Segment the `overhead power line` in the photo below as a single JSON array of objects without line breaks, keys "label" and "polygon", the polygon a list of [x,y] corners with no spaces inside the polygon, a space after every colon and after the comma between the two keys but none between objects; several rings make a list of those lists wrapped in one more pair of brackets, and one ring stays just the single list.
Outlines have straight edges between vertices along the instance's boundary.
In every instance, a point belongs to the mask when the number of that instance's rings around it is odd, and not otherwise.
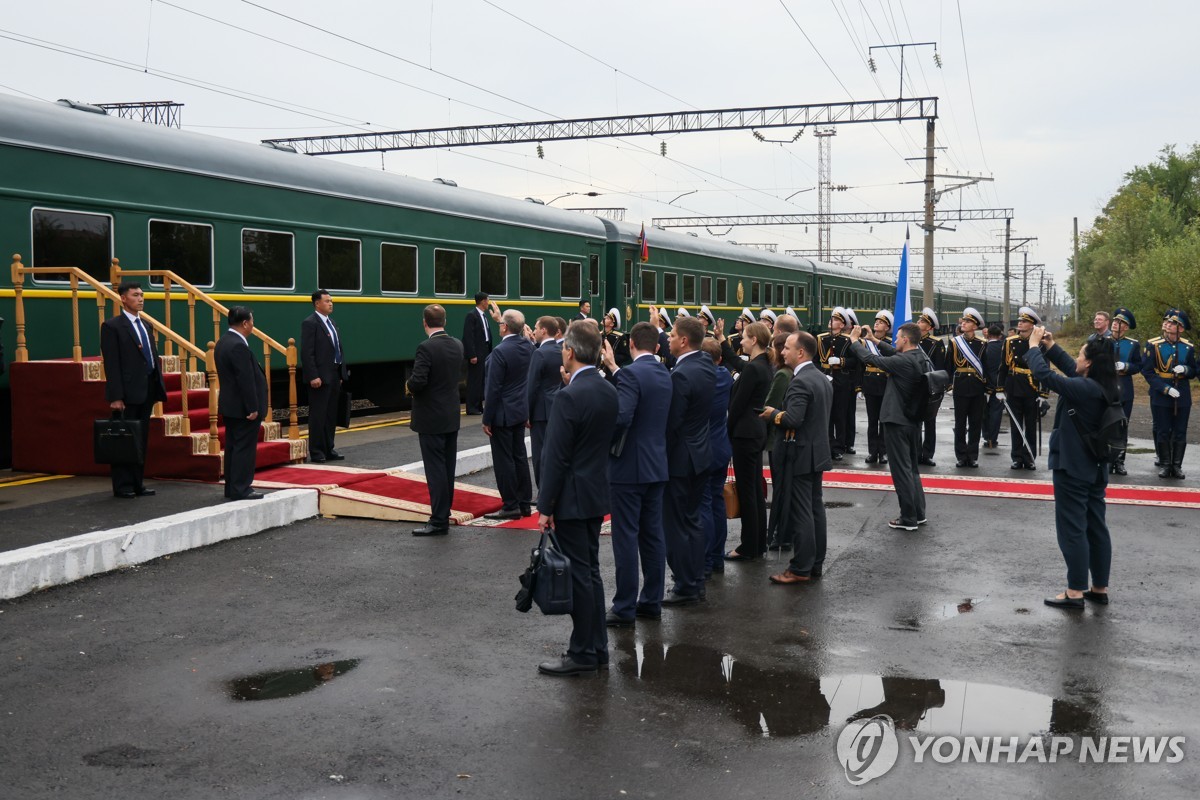
[{"label": "overhead power line", "polygon": [[[916,211],[831,213],[827,215],[817,214],[790,214],[730,216],[698,216],[653,218],[652,223],[660,228],[691,227],[795,225],[816,224],[827,219],[832,224],[908,223],[923,222],[926,217],[926,211]],[[1008,208],[990,209],[969,209],[935,210],[933,216],[935,224],[958,221],[977,220],[1012,219],[1014,209]]]}]

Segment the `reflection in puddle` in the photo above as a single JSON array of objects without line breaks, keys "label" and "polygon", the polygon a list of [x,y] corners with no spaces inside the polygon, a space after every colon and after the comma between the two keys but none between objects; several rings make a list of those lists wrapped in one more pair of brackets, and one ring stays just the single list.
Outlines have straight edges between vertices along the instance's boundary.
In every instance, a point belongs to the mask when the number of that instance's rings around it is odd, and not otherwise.
[{"label": "reflection in puddle", "polygon": [[795,670],[758,667],[717,650],[689,644],[667,645],[640,639],[623,641],[619,648],[631,657],[618,661],[617,672],[635,685],[643,683],[645,691],[705,699],[719,706],[754,737],[788,737],[814,733],[830,725],[839,727],[846,721],[887,713],[899,729],[929,733],[985,735],[1024,735],[1041,733],[1094,735],[1103,725],[1096,696],[1088,697],[1086,705],[1019,689],[964,681],[872,675],[845,675],[819,676]]},{"label": "reflection in puddle", "polygon": [[249,701],[278,699],[295,696],[312,690],[355,668],[360,663],[360,659],[347,659],[292,670],[265,672],[229,681],[227,685],[232,699]]}]

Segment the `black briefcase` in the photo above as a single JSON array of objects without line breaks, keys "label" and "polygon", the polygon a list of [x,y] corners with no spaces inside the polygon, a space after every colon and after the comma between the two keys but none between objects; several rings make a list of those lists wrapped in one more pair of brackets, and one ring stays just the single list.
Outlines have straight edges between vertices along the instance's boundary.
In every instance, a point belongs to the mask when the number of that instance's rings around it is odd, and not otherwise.
[{"label": "black briefcase", "polygon": [[344,390],[339,393],[336,417],[336,426],[343,428],[350,429],[352,394]]},{"label": "black briefcase", "polygon": [[515,597],[517,611],[527,612],[535,602],[544,615],[568,614],[572,611],[571,566],[569,560],[559,549],[552,529],[547,527],[543,532],[538,546],[531,551],[530,565],[520,577],[521,589]]},{"label": "black briefcase", "polygon": [[143,464],[142,435],[142,423],[137,420],[125,420],[122,413],[118,418],[94,420],[94,457],[96,463],[112,465],[139,465]]}]

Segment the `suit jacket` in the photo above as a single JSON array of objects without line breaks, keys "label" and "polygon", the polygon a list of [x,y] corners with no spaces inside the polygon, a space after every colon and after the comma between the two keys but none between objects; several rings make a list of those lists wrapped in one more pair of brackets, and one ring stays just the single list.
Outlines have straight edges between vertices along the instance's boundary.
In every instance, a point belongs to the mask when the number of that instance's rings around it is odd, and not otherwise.
[{"label": "suit jacket", "polygon": [[547,339],[533,350],[530,358],[526,392],[529,417],[529,421],[534,422],[548,421],[554,399],[563,384],[560,370],[562,366],[562,347],[552,339]]},{"label": "suit jacket", "polygon": [[[107,402],[121,400],[129,404],[153,403],[166,400],[166,392],[158,359],[159,355],[148,325],[146,327],[154,364],[154,381],[148,381],[148,366],[143,354],[140,338],[133,325],[123,312],[108,320],[101,325],[101,351],[106,375],[105,398]],[[152,396],[148,396],[149,387],[153,384]]]},{"label": "suit jacket", "polygon": [[526,390],[529,372],[529,364],[534,349],[532,343],[518,335],[509,335],[488,355],[485,375],[484,412],[482,422],[490,427],[510,427],[525,424],[529,417],[529,411]]},{"label": "suit jacket", "polygon": [[215,355],[219,384],[218,410],[227,419],[245,420],[251,413],[257,412],[259,422],[264,421],[267,409],[267,389],[265,373],[245,341],[234,331],[228,330],[215,345]]},{"label": "suit jacket", "polygon": [[734,383],[729,403],[728,424],[728,432],[731,439],[740,439],[755,443],[761,448],[766,438],[766,423],[753,411],[764,407],[772,378],[772,371],[768,356],[763,354],[747,362],[743,362],[739,377]]},{"label": "suit jacket", "polygon": [[905,413],[906,399],[915,391],[925,391],[922,384],[929,363],[923,351],[918,347],[904,353],[896,352],[892,355],[874,355],[859,341],[853,345],[856,356],[861,362],[881,368],[890,375],[881,408],[880,422],[907,425],[917,425]]},{"label": "suit jacket", "polygon": [[668,481],[666,431],[672,396],[672,379],[669,371],[653,355],[634,360],[630,365],[619,370],[615,377],[619,408],[614,436],[619,437],[627,430],[626,443],[620,455],[609,459],[609,480],[613,483],[647,484]]},{"label": "suit jacket", "polygon": [[325,384],[332,384],[339,380],[345,380],[348,375],[345,343],[333,320],[329,318],[337,334],[342,353],[342,364],[335,364],[336,350],[332,335],[318,314],[314,312],[302,321],[300,354],[303,380],[306,384],[318,378]]},{"label": "suit jacket", "polygon": [[410,429],[419,434],[443,434],[458,431],[462,422],[459,407],[459,384],[464,347],[461,342],[443,331],[437,331],[417,346],[412,373],[407,382],[407,391],[413,397]]},{"label": "suit jacket", "polygon": [[541,472],[543,480],[538,492],[538,511],[558,519],[600,519],[610,510],[610,493],[607,473],[608,455],[618,412],[617,391],[592,367],[576,373],[570,384],[560,391],[554,402],[543,445]]},{"label": "suit jacket", "polygon": [[712,459],[708,471],[716,470],[728,467],[732,455],[732,451],[728,431],[728,411],[730,403],[731,390],[735,382],[729,371],[722,366],[715,366],[715,379],[711,401],[709,417],[709,441]]},{"label": "suit jacket", "polygon": [[811,362],[793,377],[787,388],[782,418],[776,415],[777,427],[782,433],[776,437],[776,459],[785,458],[793,475],[827,471],[832,465],[828,429],[833,400],[833,385],[816,366],[815,362]]},{"label": "suit jacket", "polygon": [[983,363],[987,374],[989,390],[994,391],[999,387],[999,375],[1003,360],[1004,340],[987,340],[984,350]]},{"label": "suit jacket", "polygon": [[[1080,425],[1087,430],[1096,430],[1107,404],[1100,384],[1090,378],[1077,376],[1074,359],[1057,344],[1043,355],[1040,348],[1030,348],[1025,358],[1036,379],[1060,395],[1055,417],[1054,428],[1050,435],[1048,464],[1051,470],[1062,469],[1078,480],[1090,482],[1099,479],[1107,483],[1107,471],[1089,454],[1073,422],[1066,418],[1068,410],[1074,410]],[[1063,374],[1053,372],[1047,363],[1048,358]]]},{"label": "suit jacket", "polygon": [[662,359],[662,363],[669,369],[673,369],[677,359],[670,353],[669,336],[665,331],[660,331],[659,338],[659,342],[657,355]]},{"label": "suit jacket", "polygon": [[706,353],[699,351],[678,360],[671,374],[673,391],[666,431],[668,454],[668,471],[670,477],[696,476],[708,472],[712,461],[709,439],[709,416],[716,377],[714,364]]},{"label": "suit jacket", "polygon": [[492,329],[490,320],[487,324],[489,329],[487,338],[485,339],[484,322],[477,307],[472,307],[465,318],[462,339],[465,360],[477,358],[482,362],[486,359],[492,350],[496,340],[496,331]]}]

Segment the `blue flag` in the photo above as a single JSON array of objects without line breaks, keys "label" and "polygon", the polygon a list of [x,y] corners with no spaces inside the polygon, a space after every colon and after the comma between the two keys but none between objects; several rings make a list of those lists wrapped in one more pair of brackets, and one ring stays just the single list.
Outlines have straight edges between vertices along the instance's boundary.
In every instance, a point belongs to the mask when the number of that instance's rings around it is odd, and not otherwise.
[{"label": "blue flag", "polygon": [[893,344],[896,340],[898,329],[902,325],[912,321],[911,306],[911,291],[908,266],[909,252],[909,234],[906,230],[906,239],[903,246],[896,289],[894,309]]}]

